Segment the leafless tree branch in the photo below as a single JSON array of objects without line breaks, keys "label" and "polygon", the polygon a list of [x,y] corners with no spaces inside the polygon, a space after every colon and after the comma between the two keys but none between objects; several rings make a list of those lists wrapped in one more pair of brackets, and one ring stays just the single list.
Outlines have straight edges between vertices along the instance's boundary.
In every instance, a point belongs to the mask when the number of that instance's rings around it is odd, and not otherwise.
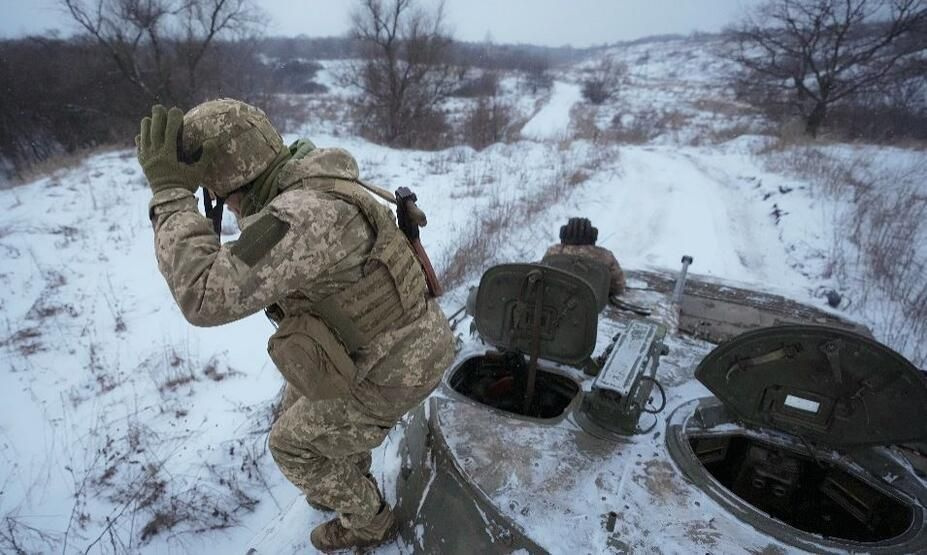
[{"label": "leafless tree branch", "polygon": [[805,118],[807,134],[815,135],[824,121],[831,105],[869,90],[888,81],[896,81],[910,74],[912,65],[906,62],[927,50],[927,4],[922,0],[770,0],[730,34],[735,47],[732,58],[746,70],[745,80],[752,80],[767,92],[776,90],[790,92],[789,103]]},{"label": "leafless tree branch", "polygon": [[450,57],[451,40],[444,29],[444,5],[442,1],[431,13],[421,8],[412,0],[361,0],[352,15],[352,37],[359,42],[363,59],[350,65],[342,76],[342,81],[361,90],[360,110],[365,134],[388,144],[405,147],[421,146],[422,133],[435,129],[424,122],[434,123],[440,103],[447,98],[454,83]]},{"label": "leafless tree branch", "polygon": [[121,74],[151,101],[190,107],[198,98],[199,69],[218,38],[239,36],[257,27],[260,21],[259,13],[250,0],[59,0],[74,21],[107,51]]}]

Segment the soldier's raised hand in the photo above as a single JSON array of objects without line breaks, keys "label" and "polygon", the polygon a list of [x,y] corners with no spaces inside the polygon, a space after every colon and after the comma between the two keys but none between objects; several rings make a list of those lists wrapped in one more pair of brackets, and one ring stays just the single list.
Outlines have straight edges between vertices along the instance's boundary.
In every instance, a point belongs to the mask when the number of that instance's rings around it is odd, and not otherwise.
[{"label": "soldier's raised hand", "polygon": [[163,105],[155,105],[152,109],[152,116],[141,119],[140,134],[136,136],[137,154],[140,164],[153,192],[174,188],[182,188],[194,191],[199,185],[208,163],[210,162],[215,145],[208,141],[202,145],[202,154],[196,162],[188,164],[178,158],[178,143],[182,128],[184,112],[175,106],[168,111]]}]

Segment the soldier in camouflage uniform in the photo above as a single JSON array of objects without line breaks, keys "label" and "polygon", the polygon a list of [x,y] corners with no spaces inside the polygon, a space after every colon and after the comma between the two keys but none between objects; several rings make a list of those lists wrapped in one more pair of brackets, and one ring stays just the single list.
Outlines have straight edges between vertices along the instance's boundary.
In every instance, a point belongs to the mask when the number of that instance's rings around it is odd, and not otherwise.
[{"label": "soldier in camouflage uniform", "polygon": [[[370,450],[380,444],[400,417],[418,404],[435,388],[453,355],[452,335],[437,302],[427,296],[422,270],[389,211],[359,186],[357,162],[344,150],[315,148],[309,141],[298,141],[288,148],[260,110],[239,101],[227,99],[203,103],[188,112],[156,106],[142,122],[137,155],[154,194],[149,206],[159,268],[184,315],[193,325],[214,326],[238,320],[267,307],[278,328],[269,341],[269,354],[287,381],[282,413],[270,432],[270,451],[284,474],[315,504],[337,511],[338,517],[317,527],[310,536],[314,547],[326,551],[381,543],[395,536],[397,525],[370,472]],[[222,245],[207,219],[198,212],[193,192],[201,184],[228,204],[243,229],[239,240]],[[182,140],[183,160],[178,159],[178,139]]]},{"label": "soldier in camouflage uniform", "polygon": [[598,261],[608,268],[610,278],[609,291],[609,298],[621,295],[625,290],[626,286],[624,274],[614,255],[610,250],[595,245],[598,235],[598,231],[587,218],[570,218],[567,224],[560,228],[560,235],[561,243],[550,246],[544,256],[545,258],[555,255],[574,255]]}]

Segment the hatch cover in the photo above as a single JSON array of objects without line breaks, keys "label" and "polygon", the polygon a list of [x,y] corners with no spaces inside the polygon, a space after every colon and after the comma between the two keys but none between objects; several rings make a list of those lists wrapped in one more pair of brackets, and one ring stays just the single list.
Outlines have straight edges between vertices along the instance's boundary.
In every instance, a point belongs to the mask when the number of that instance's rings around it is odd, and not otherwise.
[{"label": "hatch cover", "polygon": [[492,267],[484,273],[477,291],[474,315],[477,330],[484,339],[498,348],[526,353],[530,352],[532,335],[535,328],[535,315],[540,305],[540,328],[539,357],[568,364],[580,364],[587,359],[595,347],[598,321],[597,300],[590,286],[582,279],[563,270],[538,264],[505,264]]},{"label": "hatch cover", "polygon": [[745,424],[772,428],[794,434],[805,440],[834,447],[899,443],[927,439],[927,381],[913,364],[887,347],[855,333],[828,327],[804,325],[786,325],[750,331],[721,344],[705,357],[696,369],[696,377]]}]

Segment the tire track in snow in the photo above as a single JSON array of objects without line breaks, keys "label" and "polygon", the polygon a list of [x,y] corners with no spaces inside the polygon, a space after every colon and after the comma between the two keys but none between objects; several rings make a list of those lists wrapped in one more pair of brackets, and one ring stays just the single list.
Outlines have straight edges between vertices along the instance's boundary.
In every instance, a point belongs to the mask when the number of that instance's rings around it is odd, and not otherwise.
[{"label": "tire track in snow", "polygon": [[551,97],[547,103],[525,124],[521,131],[522,137],[535,140],[556,140],[564,137],[570,126],[570,111],[574,104],[580,100],[581,96],[580,86],[574,84],[557,81],[553,86]]},{"label": "tire track in snow", "polygon": [[744,282],[807,285],[802,276],[783,276],[784,272],[795,273],[789,268],[777,231],[759,204],[737,185],[725,163],[698,156],[698,151],[661,147],[624,147],[621,152],[621,176],[608,181],[592,180],[578,203],[582,214],[588,216],[599,229],[599,244],[614,250],[624,266],[641,268],[649,266],[677,269],[681,254],[690,254],[696,259],[692,270],[697,273]]}]

